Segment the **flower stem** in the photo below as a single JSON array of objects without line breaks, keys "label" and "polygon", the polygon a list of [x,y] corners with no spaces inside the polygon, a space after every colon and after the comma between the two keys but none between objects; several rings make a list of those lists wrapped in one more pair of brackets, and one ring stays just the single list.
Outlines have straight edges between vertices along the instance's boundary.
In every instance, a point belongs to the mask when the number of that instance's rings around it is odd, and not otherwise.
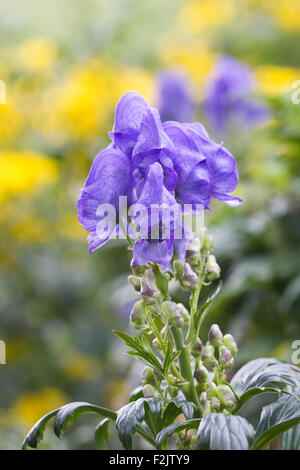
[{"label": "flower stem", "polygon": [[194,382],[191,365],[190,352],[190,347],[185,345],[183,335],[181,329],[175,326],[172,326],[171,331],[177,351],[182,351],[178,358],[180,367],[180,372],[183,377],[188,383],[188,385],[184,386],[183,389],[184,394],[188,400],[193,402],[201,412],[201,407],[195,387]]}]

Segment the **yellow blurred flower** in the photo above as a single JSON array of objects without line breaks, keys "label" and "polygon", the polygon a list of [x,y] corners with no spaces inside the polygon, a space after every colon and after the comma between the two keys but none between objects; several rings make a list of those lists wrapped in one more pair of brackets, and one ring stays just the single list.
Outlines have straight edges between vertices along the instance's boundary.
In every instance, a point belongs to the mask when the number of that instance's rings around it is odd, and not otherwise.
[{"label": "yellow blurred flower", "polygon": [[14,194],[31,191],[42,185],[55,182],[58,175],[57,165],[55,161],[41,154],[31,151],[22,151],[18,152],[6,151],[0,151],[0,200],[9,195]]},{"label": "yellow blurred flower", "polygon": [[193,34],[208,30],[214,27],[231,22],[235,16],[235,6],[233,0],[195,0],[188,4],[184,7],[180,16],[180,21],[183,25],[185,29]]},{"label": "yellow blurred flower", "polygon": [[24,124],[24,119],[21,113],[15,98],[11,96],[10,89],[8,89],[6,83],[6,104],[0,104],[0,141],[1,145],[9,143],[22,129]]},{"label": "yellow blurred flower", "polygon": [[300,0],[264,0],[263,5],[267,13],[271,15],[275,20],[278,27],[289,31],[293,31],[298,32],[300,25]]},{"label": "yellow blurred flower", "polygon": [[101,369],[99,361],[92,357],[82,354],[77,353],[73,353],[64,358],[62,362],[61,368],[64,374],[68,377],[73,379],[90,380],[99,380],[99,376]]},{"label": "yellow blurred flower", "polygon": [[52,387],[47,387],[35,392],[24,395],[19,398],[11,409],[11,417],[16,420],[21,420],[31,425],[38,421],[42,416],[56,408],[57,408],[63,405],[67,402],[67,397],[63,391]]},{"label": "yellow blurred flower", "polygon": [[34,73],[48,70],[52,66],[55,61],[57,57],[57,51],[56,47],[54,43],[48,39],[41,37],[37,37],[35,38],[31,38],[26,41],[22,43],[17,52],[18,66],[29,72]]},{"label": "yellow blurred flower", "polygon": [[79,224],[77,215],[74,211],[74,213],[66,213],[58,220],[57,225],[57,230],[61,236],[71,239],[80,240],[86,240],[87,236],[87,231]]},{"label": "yellow blurred flower", "polygon": [[261,92],[272,95],[278,95],[286,93],[291,91],[291,87],[293,82],[300,79],[300,69],[296,68],[280,66],[265,65],[257,68],[255,73]]}]

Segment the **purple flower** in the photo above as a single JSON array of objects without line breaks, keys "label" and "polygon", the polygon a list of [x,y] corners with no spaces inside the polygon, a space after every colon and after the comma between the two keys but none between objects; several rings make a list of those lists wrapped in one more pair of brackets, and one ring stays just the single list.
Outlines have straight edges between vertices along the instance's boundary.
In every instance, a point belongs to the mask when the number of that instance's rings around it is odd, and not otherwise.
[{"label": "purple flower", "polygon": [[106,205],[110,205],[119,221],[125,222],[119,212],[119,196],[127,197],[129,203],[133,207],[143,207],[145,212],[130,213],[131,221],[139,227],[140,239],[133,244],[134,264],[158,263],[165,268],[169,266],[175,252],[183,260],[187,243],[192,238],[188,228],[184,227],[182,239],[177,240],[185,203],[194,210],[200,204],[207,209],[212,198],[216,198],[231,206],[240,205],[242,200],[231,194],[238,184],[238,174],[234,157],[222,146],[212,141],[203,126],[198,123],[187,124],[170,121],[162,123],[157,110],[148,106],[144,99],[136,92],[128,92],[120,100],[117,107],[113,131],[109,134],[112,140],[110,145],[96,156],[78,202],[79,221],[89,232],[90,251],[93,251],[108,241],[113,234],[121,228],[106,217]]},{"label": "purple flower", "polygon": [[175,120],[181,122],[186,122],[192,120],[194,117],[194,111],[195,105],[192,90],[192,86],[187,75],[182,69],[168,69],[160,72],[157,77],[158,103],[158,107],[161,119],[163,122],[169,120]]},{"label": "purple flower", "polygon": [[209,77],[206,89],[206,97],[204,101],[204,109],[206,117],[212,129],[220,135],[224,134],[228,130],[228,126],[232,121],[236,124],[251,125],[258,123],[265,120],[269,117],[269,110],[266,105],[259,102],[251,97],[255,89],[255,82],[253,74],[250,68],[245,64],[229,56],[221,56],[218,60],[210,77]]}]

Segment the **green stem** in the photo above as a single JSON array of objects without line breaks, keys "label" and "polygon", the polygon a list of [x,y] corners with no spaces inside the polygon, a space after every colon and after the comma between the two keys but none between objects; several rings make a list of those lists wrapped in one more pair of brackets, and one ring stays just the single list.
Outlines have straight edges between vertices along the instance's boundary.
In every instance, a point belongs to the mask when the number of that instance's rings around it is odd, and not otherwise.
[{"label": "green stem", "polygon": [[180,328],[172,326],[171,331],[177,351],[182,351],[178,358],[180,367],[181,374],[188,383],[188,385],[184,386],[183,389],[184,394],[188,400],[193,402],[201,412],[201,407],[195,387],[194,382],[194,378],[192,373],[190,353],[190,346],[185,346],[182,332]]}]

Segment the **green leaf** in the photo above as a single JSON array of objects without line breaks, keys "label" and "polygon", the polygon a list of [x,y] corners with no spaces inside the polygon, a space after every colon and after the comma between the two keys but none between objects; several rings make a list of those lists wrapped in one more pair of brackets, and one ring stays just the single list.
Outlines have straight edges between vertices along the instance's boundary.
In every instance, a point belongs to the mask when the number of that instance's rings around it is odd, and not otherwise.
[{"label": "green leaf", "polygon": [[166,427],[159,432],[156,438],[156,448],[159,449],[163,446],[165,446],[167,443],[168,438],[172,436],[175,433],[179,433],[180,431],[192,429],[197,429],[201,420],[199,419],[190,419],[192,420],[188,420],[174,423]]},{"label": "green leaf", "polygon": [[253,449],[267,449],[271,442],[278,436],[300,423],[300,401],[298,398],[291,396],[283,396],[273,403],[263,408],[259,424],[255,436],[253,447]]},{"label": "green leaf", "polygon": [[106,418],[100,422],[97,426],[95,430],[95,438],[96,448],[100,450],[106,450],[107,448],[107,442],[109,439],[109,431],[110,419]]},{"label": "green leaf", "polygon": [[221,289],[222,283],[221,285],[221,281],[217,286],[212,295],[206,299],[206,300],[199,308],[194,316],[193,321],[193,326],[190,331],[194,333],[188,338],[187,337],[187,342],[190,343],[194,343],[197,338],[199,334],[200,329],[203,323],[204,322],[209,311],[209,308],[213,302],[215,298],[219,293]]},{"label": "green leaf", "polygon": [[56,415],[54,426],[54,431],[58,438],[59,438],[69,424],[73,423],[78,417],[84,413],[88,413],[93,412],[97,413],[105,417],[110,418],[116,420],[117,414],[111,410],[95,405],[90,404],[85,402],[75,402],[61,407]]},{"label": "green leaf", "polygon": [[128,352],[129,355],[136,356],[142,363],[155,369],[159,372],[163,374],[163,369],[162,365],[155,355],[148,343],[145,343],[146,339],[147,338],[143,338],[143,342],[137,337],[133,337],[127,334],[118,331],[114,331],[115,334],[122,339],[126,346],[130,347],[133,350]]},{"label": "green leaf", "polygon": [[163,427],[170,425],[182,412],[188,421],[193,418],[194,412],[196,407],[194,403],[176,397],[170,401],[165,410],[163,414]]},{"label": "green leaf", "polygon": [[129,398],[129,402],[132,402],[138,400],[136,399],[142,398],[144,397],[143,392],[143,388],[142,386],[138,386],[131,392]]},{"label": "green leaf", "polygon": [[155,278],[156,285],[158,289],[162,294],[164,299],[167,299],[168,297],[168,281],[162,272],[160,266],[155,263],[154,262],[152,270],[154,274]]},{"label": "green leaf", "polygon": [[205,416],[202,420],[197,433],[199,448],[202,450],[248,450],[252,443],[254,436],[254,431],[250,423],[243,417],[232,415],[226,415],[222,413],[212,413]]},{"label": "green leaf", "polygon": [[142,422],[144,420],[147,409],[145,406],[147,404],[151,413],[155,416],[159,416],[162,408],[163,400],[159,398],[141,398],[124,406],[118,411],[117,416],[116,425],[119,437],[122,444],[124,448],[128,450],[132,448],[132,436],[136,430],[137,424]]},{"label": "green leaf", "polygon": [[287,364],[271,358],[262,358],[251,361],[241,368],[233,378],[230,383],[231,386],[238,395],[239,397],[239,402],[237,410],[248,400],[257,394],[269,392],[277,393],[289,387],[296,388],[299,383],[300,375],[296,368],[290,364]]},{"label": "green leaf", "polygon": [[42,441],[43,439],[45,429],[47,424],[49,420],[56,416],[59,410],[60,409],[57,409],[50,412],[40,419],[30,430],[26,436],[24,440],[22,445],[22,449],[25,450],[29,447],[33,448],[37,448],[38,443]]},{"label": "green leaf", "polygon": [[280,450],[300,450],[300,424],[298,424],[290,429],[286,432],[281,435],[280,444]]}]

